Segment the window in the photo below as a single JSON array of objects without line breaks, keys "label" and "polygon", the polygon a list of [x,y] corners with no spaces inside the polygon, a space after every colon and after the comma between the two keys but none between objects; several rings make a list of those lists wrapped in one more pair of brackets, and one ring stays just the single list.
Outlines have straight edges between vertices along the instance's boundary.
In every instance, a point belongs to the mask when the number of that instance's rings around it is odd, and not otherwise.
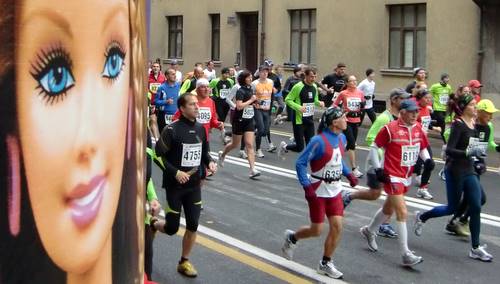
[{"label": "window", "polygon": [[182,58],[183,31],[183,20],[182,16],[168,16],[168,26],[169,31],[168,36],[168,58]]},{"label": "window", "polygon": [[417,67],[425,67],[426,55],[426,4],[413,4],[411,5],[393,5],[389,6],[390,19],[389,30],[389,68],[400,69],[411,69]]},{"label": "window", "polygon": [[211,22],[211,59],[217,61],[221,60],[220,59],[220,14],[210,14]]},{"label": "window", "polygon": [[306,10],[290,10],[291,27],[290,48],[290,61],[294,63],[313,63],[316,59],[316,10],[312,9]]}]

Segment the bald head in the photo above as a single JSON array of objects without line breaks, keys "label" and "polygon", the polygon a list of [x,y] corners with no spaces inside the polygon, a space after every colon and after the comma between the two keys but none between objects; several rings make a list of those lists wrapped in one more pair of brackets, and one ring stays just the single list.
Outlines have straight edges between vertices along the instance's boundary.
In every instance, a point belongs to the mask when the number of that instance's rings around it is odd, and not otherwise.
[{"label": "bald head", "polygon": [[203,70],[201,67],[195,67],[194,70],[194,76],[197,78],[203,78],[204,75]]}]

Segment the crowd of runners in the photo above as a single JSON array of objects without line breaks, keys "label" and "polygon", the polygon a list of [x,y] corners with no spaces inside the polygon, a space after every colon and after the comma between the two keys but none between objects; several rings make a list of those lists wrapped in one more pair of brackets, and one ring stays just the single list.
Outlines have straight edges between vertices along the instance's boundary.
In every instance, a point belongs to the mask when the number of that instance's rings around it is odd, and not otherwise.
[{"label": "crowd of runners", "polygon": [[[443,73],[435,84],[428,84],[424,67],[414,69],[414,80],[404,87],[393,89],[389,94],[386,110],[376,115],[374,101],[376,92],[375,71],[367,67],[364,79],[359,82],[355,75],[347,75],[347,64],[337,63],[333,72],[319,80],[316,70],[310,66],[300,65],[293,67],[293,74],[285,80],[283,70],[268,59],[256,70],[243,70],[237,65],[222,68],[220,74],[215,73],[214,62],[197,63],[192,72],[183,75],[178,69],[178,61],[172,60],[167,70],[161,70],[160,62],[151,63],[149,81],[149,158],[163,170],[163,187],[166,191],[165,215],[159,214],[161,206],[158,201],[149,174],[147,198],[151,214],[146,227],[146,274],[151,281],[152,267],[152,241],[156,230],[172,235],[178,231],[181,211],[185,211],[186,227],[182,244],[182,253],[177,269],[182,275],[196,278],[197,272],[189,258],[196,239],[196,233],[202,205],[201,188],[206,177],[212,175],[225,166],[224,160],[231,151],[239,148],[239,156],[249,162],[249,179],[258,178],[262,173],[255,167],[255,161],[271,154],[285,160],[289,151],[300,153],[295,163],[298,180],[304,191],[310,214],[310,224],[294,230],[286,230],[282,253],[285,258],[292,259],[300,240],[321,235],[325,215],[329,226],[322,257],[317,268],[317,272],[333,278],[341,278],[344,274],[333,264],[333,255],[342,234],[342,219],[345,208],[354,200],[377,200],[384,191],[388,195],[386,200],[367,225],[360,228],[360,233],[371,251],[378,251],[377,236],[398,239],[401,261],[404,266],[413,266],[422,262],[424,258],[408,248],[408,212],[404,198],[413,184],[417,186],[416,197],[428,200],[433,199],[430,184],[431,174],[436,167],[428,135],[432,131],[443,141],[441,156],[446,163],[439,175],[446,185],[447,204],[425,212],[416,212],[412,230],[418,236],[424,235],[424,226],[431,218],[452,215],[445,229],[451,233],[462,236],[470,236],[471,247],[468,253],[471,258],[487,262],[494,258],[480,242],[480,212],[487,199],[479,177],[486,172],[486,157],[489,150],[500,152],[500,146],[494,143],[492,117],[497,110],[490,100],[481,98],[481,82],[473,79],[453,90],[450,84],[450,75]],[[364,143],[358,140],[358,129],[366,117],[370,126],[365,141],[370,150],[366,161],[356,160],[356,146]],[[288,120],[294,135],[288,141],[272,141],[270,128],[274,124],[284,124]],[[215,134],[224,144],[216,159],[209,154],[209,136]],[[342,175],[354,189],[362,177],[369,190],[354,190],[341,186]]]}]

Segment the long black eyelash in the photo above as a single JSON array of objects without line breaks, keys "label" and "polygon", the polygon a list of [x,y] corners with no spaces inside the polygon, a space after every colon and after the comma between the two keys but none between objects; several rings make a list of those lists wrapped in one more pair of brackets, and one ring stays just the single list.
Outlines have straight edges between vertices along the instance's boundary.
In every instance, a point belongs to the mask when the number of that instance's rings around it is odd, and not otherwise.
[{"label": "long black eyelash", "polygon": [[32,62],[31,65],[30,75],[37,81],[37,86],[34,90],[39,90],[38,94],[47,104],[52,105],[61,101],[66,97],[67,91],[73,87],[72,86],[62,93],[55,95],[51,95],[45,92],[39,81],[42,77],[42,74],[46,73],[50,63],[55,60],[60,60],[64,62],[68,65],[68,71],[74,79],[73,73],[71,71],[73,67],[73,64],[68,52],[64,49],[60,43],[58,43],[51,47],[47,50],[41,50],[36,56],[35,63]]},{"label": "long black eyelash", "polygon": [[[125,62],[126,52],[122,45],[119,41],[115,40],[112,40],[108,45],[104,54],[104,57],[106,61],[113,50],[114,51],[116,52],[123,58],[123,62],[121,67],[120,68],[120,74],[122,73],[121,72],[125,66]],[[117,80],[119,76],[117,76],[113,78],[105,76],[103,76],[111,82],[113,82]]]}]

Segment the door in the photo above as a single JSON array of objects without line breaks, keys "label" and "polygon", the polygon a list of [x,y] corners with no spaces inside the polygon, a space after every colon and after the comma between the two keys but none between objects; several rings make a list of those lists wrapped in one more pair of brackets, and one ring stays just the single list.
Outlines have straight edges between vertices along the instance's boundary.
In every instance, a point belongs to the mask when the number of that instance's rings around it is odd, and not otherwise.
[{"label": "door", "polygon": [[241,55],[242,59],[241,66],[247,69],[253,73],[257,69],[258,55],[258,13],[240,13],[241,33],[240,43],[241,45]]}]

